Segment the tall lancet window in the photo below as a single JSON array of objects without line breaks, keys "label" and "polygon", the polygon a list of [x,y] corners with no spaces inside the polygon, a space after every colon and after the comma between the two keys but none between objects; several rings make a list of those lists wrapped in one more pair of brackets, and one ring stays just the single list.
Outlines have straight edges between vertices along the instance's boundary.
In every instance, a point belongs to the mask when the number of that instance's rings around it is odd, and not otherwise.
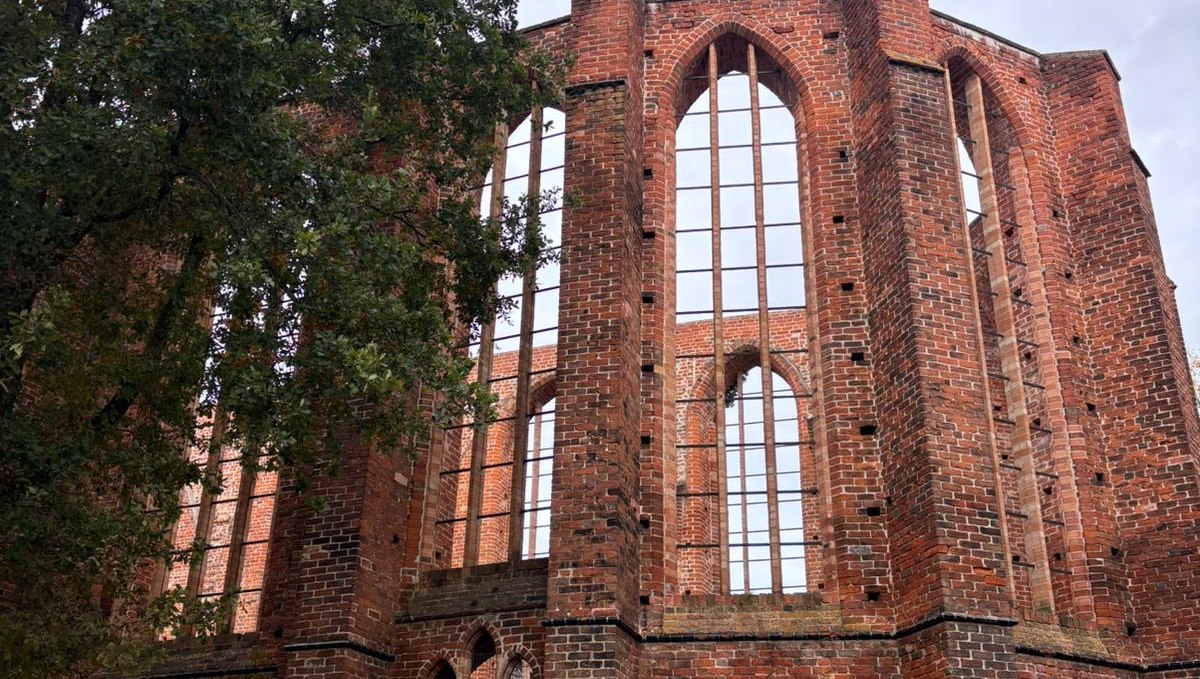
[{"label": "tall lancet window", "polygon": [[754,594],[798,592],[807,589],[803,495],[810,486],[805,461],[812,449],[800,416],[808,411],[805,393],[783,379],[785,368],[806,361],[806,302],[796,121],[788,102],[795,102],[795,92],[778,66],[759,49],[737,36],[727,35],[714,42],[685,79],[682,104],[692,104],[680,118],[676,138],[676,364],[677,438],[681,485],[678,495],[682,530],[678,549],[684,592]]},{"label": "tall lancet window", "polygon": [[1044,321],[1039,312],[1042,284],[1027,256],[1037,256],[1033,211],[1023,207],[1019,187],[1025,164],[1013,127],[990,87],[962,60],[951,59],[947,74],[962,179],[967,238],[972,250],[989,389],[987,395],[992,411],[998,457],[995,461],[1005,502],[1004,526],[1012,564],[1011,578],[1020,607],[1043,614],[1071,606],[1070,570],[1058,562],[1068,552],[1056,487],[1058,475],[1053,453],[1055,432],[1051,428],[1041,361]]},{"label": "tall lancet window", "polygon": [[[211,413],[197,417],[195,438],[184,451],[189,460],[217,482],[212,485],[195,484],[182,489],[180,496],[181,516],[170,532],[178,559],[158,573],[152,585],[155,593],[182,588],[194,599],[211,602],[226,597],[232,604],[224,621],[231,633],[250,633],[258,629],[279,480],[266,455],[246,448],[245,442],[233,439],[228,430],[232,414],[222,403],[218,391],[203,390],[198,401],[211,404]],[[294,308],[294,293],[278,293],[259,288],[246,294],[261,311],[252,322],[238,322],[220,305],[236,294],[232,289],[223,289],[209,319],[209,334],[215,352],[206,368],[210,371],[231,346],[259,346],[246,339],[262,333],[275,336],[280,341],[272,368],[277,379],[291,377],[300,334],[299,320],[281,312]],[[183,556],[200,544],[200,554],[189,561]]]},{"label": "tall lancet window", "polygon": [[561,247],[562,197],[565,156],[565,115],[556,109],[537,109],[510,130],[504,126],[496,132],[500,152],[482,187],[479,212],[498,218],[507,204],[516,204],[524,195],[553,197],[534,205],[550,257],[540,268],[496,282],[498,293],[507,303],[507,310],[475,331],[466,349],[477,362],[473,379],[496,395],[496,418],[488,422],[465,422],[447,432],[447,451],[441,475],[441,508],[434,561],[441,567],[458,567],[542,557],[548,552],[554,411],[553,389],[559,309],[559,268],[556,256]]}]

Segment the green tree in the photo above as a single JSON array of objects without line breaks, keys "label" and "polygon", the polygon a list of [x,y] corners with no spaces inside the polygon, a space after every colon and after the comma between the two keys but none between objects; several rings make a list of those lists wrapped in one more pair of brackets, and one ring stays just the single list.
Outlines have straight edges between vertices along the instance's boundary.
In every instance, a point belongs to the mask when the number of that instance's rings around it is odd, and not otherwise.
[{"label": "green tree", "polygon": [[[0,98],[6,118],[0,132],[0,615],[0,676],[25,677],[77,675],[136,661],[161,629],[214,631],[214,611],[171,591],[151,603],[134,582],[146,563],[176,560],[165,535],[180,513],[178,492],[189,483],[216,483],[181,454],[198,443],[196,418],[212,417],[217,400],[229,423],[223,440],[301,478],[337,466],[337,429],[353,422],[363,435],[395,448],[429,423],[404,397],[416,388],[438,397],[440,417],[488,405],[465,384],[471,363],[449,351],[457,332],[499,307],[492,282],[539,259],[535,200],[507,207],[502,219],[479,219],[475,191],[493,155],[494,127],[506,113],[524,111],[554,93],[558,75],[516,32],[513,0],[14,0],[0,5]],[[139,616],[109,615],[124,602],[141,602]],[[225,316],[209,329],[214,308]]]}]

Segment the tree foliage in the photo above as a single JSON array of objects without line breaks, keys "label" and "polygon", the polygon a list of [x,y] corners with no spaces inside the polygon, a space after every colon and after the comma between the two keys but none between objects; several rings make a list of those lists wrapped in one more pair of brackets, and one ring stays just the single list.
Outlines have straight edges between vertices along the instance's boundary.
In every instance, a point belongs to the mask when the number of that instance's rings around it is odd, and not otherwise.
[{"label": "tree foliage", "polygon": [[528,205],[510,205],[501,220],[478,219],[475,190],[493,154],[494,127],[507,113],[524,111],[554,93],[555,72],[515,31],[515,0],[13,0],[0,6],[0,229],[0,668],[0,676],[29,677],[88,673],[136,658],[161,629],[213,631],[213,612],[175,591],[145,605],[138,617],[109,615],[124,602],[145,601],[136,576],[147,563],[190,557],[172,553],[166,532],[180,514],[179,492],[190,483],[216,483],[182,455],[197,439],[196,418],[211,418],[218,399],[227,424],[224,441],[300,475],[338,463],[337,428],[353,421],[365,435],[392,446],[429,424],[404,396],[416,388],[438,397],[443,415],[487,405],[465,385],[471,363],[446,349],[462,339],[454,334],[498,306],[493,281],[529,266],[541,250]]}]

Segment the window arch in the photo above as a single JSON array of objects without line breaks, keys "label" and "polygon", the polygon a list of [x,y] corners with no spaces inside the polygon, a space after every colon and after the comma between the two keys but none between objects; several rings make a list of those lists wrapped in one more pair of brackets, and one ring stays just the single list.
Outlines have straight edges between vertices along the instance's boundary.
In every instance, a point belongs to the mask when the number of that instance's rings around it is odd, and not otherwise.
[{"label": "window arch", "polygon": [[549,538],[551,503],[553,483],[553,461],[556,399],[552,397],[533,412],[528,419],[528,429],[525,464],[525,489],[523,510],[525,526],[522,542],[522,551],[525,559],[543,558],[549,555]]},{"label": "window arch", "polygon": [[442,661],[429,676],[435,679],[456,679],[456,674],[454,670],[448,662]]},{"label": "window arch", "polygon": [[[691,106],[679,117],[676,138],[675,242],[677,437],[680,460],[681,578],[685,592],[776,593],[803,591],[807,588],[802,487],[802,448],[811,453],[809,437],[799,435],[798,396],[775,374],[774,362],[806,353],[806,300],[797,125],[791,108],[797,97],[778,64],[755,45],[732,33],[718,38],[685,78],[680,101]],[[753,346],[751,354],[735,348]]]},{"label": "window arch", "polygon": [[277,472],[260,468],[262,463],[243,467],[241,448],[221,444],[220,411],[215,424],[210,420],[200,423],[197,443],[188,450],[189,459],[209,473],[219,474],[219,490],[214,492],[195,484],[181,492],[182,515],[172,530],[172,546],[183,554],[198,542],[204,545],[199,561],[179,560],[163,571],[157,586],[163,592],[180,586],[201,601],[232,597],[234,603],[226,621],[230,631],[238,634],[257,630],[278,486]]},{"label": "window arch", "polygon": [[[565,115],[555,108],[536,109],[511,129],[502,125],[497,131],[497,146],[502,148],[480,191],[480,213],[496,218],[527,195],[532,196],[528,220],[536,214],[550,258],[537,269],[497,281],[497,292],[506,305],[501,314],[474,330],[465,350],[477,361],[472,380],[484,385],[498,398],[497,418],[490,422],[463,422],[447,431],[434,564],[443,567],[460,567],[543,556],[548,550],[549,500],[548,461],[553,445],[553,406],[536,402],[535,385],[551,381],[555,372],[560,277],[557,255],[561,248],[563,179],[565,163]],[[531,464],[538,471],[537,484],[529,477]]]},{"label": "window arch", "polygon": [[1053,485],[1052,439],[1054,433],[1042,423],[1048,421],[1045,385],[1039,366],[1039,323],[1035,301],[1040,283],[1027,260],[1022,241],[1034,226],[1032,215],[1021,210],[1015,171],[1023,162],[1013,127],[995,92],[961,56],[948,60],[947,79],[961,177],[966,236],[971,248],[989,388],[986,393],[996,434],[999,491],[1006,505],[1002,527],[1014,567],[1010,574],[1019,604],[1027,610],[1050,611],[1069,603],[1070,589],[1064,569],[1051,569],[1050,553],[1065,554],[1067,549],[1058,519],[1057,493],[1043,492],[1043,482]]},{"label": "window arch", "polygon": [[494,638],[485,630],[481,629],[468,645],[470,675],[470,679],[496,679],[499,659],[497,653],[497,646]]},{"label": "window arch", "polygon": [[[772,460],[766,455],[767,435],[763,404],[762,369],[756,366],[735,378],[726,400],[726,477],[729,550],[727,556],[731,593],[760,594],[781,591],[785,593],[802,592],[807,590],[805,515],[802,495],[808,490],[801,463],[802,430],[796,398],[786,380],[775,371],[770,376],[775,405],[773,440],[776,454]],[[771,551],[778,544],[778,557]],[[776,521],[771,520],[771,513],[778,515]]]}]

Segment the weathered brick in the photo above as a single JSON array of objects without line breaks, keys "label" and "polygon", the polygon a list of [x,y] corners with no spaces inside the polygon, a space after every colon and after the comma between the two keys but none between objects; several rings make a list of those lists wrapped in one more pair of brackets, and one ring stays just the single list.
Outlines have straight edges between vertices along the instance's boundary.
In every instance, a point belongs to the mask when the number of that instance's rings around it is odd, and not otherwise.
[{"label": "weathered brick", "polygon": [[[313,489],[331,501],[315,511],[285,479],[277,500],[260,628],[203,650],[184,646],[165,674],[342,677],[496,676],[519,658],[535,677],[906,677],[1079,677],[1171,679],[1200,676],[1200,435],[1171,284],[1164,270],[1144,173],[1132,155],[1115,72],[1104,52],[1043,55],[930,11],[926,0],[575,0],[573,17],[537,28],[530,39],[573,64],[561,106],[568,119],[558,344],[534,351],[534,405],[557,399],[550,558],[507,563],[507,517],[481,532],[480,565],[462,570],[462,533],[439,519],[465,513],[466,489],[440,473],[470,462],[460,436],[436,436],[414,461],[349,443],[341,473]],[[712,361],[675,369],[675,357],[712,349],[710,325],[675,323],[676,126],[708,83],[696,76],[715,40],[724,60],[750,42],[774,72],[763,79],[796,118],[804,240],[807,310],[774,313],[771,349],[808,352],[777,370],[804,400],[815,444],[800,463],[817,491],[803,508],[809,548],[808,593],[741,597],[720,590],[720,557],[679,548],[718,537],[713,507],[680,496],[681,490],[719,485],[713,458],[678,446],[711,435],[713,405],[678,406],[682,394],[709,396]],[[997,214],[965,223],[956,141],[985,131]],[[503,513],[509,504],[512,428],[491,429],[483,514]],[[759,341],[753,317],[727,320],[723,331],[731,356]],[[487,638],[498,654],[471,674],[470,648]],[[516,353],[495,356],[495,375],[515,371]],[[511,415],[514,386],[499,384],[501,415]]]}]

